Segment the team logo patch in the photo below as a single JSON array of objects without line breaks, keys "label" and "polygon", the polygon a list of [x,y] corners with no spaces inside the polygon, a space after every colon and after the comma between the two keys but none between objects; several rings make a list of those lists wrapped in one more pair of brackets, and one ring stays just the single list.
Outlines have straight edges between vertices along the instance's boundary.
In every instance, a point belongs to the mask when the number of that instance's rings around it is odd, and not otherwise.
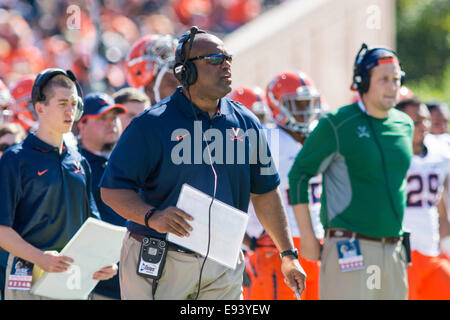
[{"label": "team logo patch", "polygon": [[240,128],[236,128],[232,127],[231,129],[232,129],[233,134],[230,134],[231,138],[232,141],[236,140],[243,141],[243,139],[245,136],[245,134],[241,135],[239,135]]},{"label": "team logo patch", "polygon": [[368,131],[366,126],[358,126],[357,129],[357,134],[359,138],[365,137],[370,138],[370,135]]}]

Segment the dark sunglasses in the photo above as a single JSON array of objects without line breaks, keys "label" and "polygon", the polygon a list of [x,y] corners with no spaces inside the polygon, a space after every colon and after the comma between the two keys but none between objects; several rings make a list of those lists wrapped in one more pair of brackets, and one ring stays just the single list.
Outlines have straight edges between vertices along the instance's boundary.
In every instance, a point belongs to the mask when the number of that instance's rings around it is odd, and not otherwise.
[{"label": "dark sunglasses", "polygon": [[188,60],[193,61],[203,59],[207,60],[208,63],[214,65],[218,65],[222,64],[225,60],[229,61],[231,64],[232,60],[232,55],[218,54],[209,54],[211,55],[197,56]]},{"label": "dark sunglasses", "polygon": [[0,152],[3,152],[7,149],[13,145],[11,145],[6,143],[2,143],[1,145],[0,143]]}]

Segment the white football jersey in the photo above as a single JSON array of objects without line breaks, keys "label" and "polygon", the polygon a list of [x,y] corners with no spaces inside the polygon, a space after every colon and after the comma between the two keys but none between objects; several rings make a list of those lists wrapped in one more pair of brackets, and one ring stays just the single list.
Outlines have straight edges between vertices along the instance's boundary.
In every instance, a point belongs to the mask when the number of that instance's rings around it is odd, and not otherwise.
[{"label": "white football jersey", "polygon": [[[434,135],[433,135],[435,138],[441,142],[449,147],[450,150],[450,134],[448,133],[442,133],[444,134]],[[450,199],[450,179],[448,179],[447,184],[447,198]],[[450,210],[450,201],[448,201],[447,204],[447,210]]]},{"label": "white football jersey", "polygon": [[[293,237],[300,237],[300,233],[292,207],[289,203],[289,182],[288,175],[297,155],[301,148],[300,144],[282,129],[275,127],[266,131],[266,134],[273,159],[277,168],[280,179],[280,183],[279,187],[282,197],[284,206],[286,210],[291,233]],[[320,200],[322,189],[322,180],[321,176],[315,176],[309,181],[310,189],[310,211],[313,228],[317,238],[321,239],[324,235],[324,231],[319,217],[320,209]],[[247,232],[250,236],[258,238],[261,234],[263,229],[256,216],[251,202],[248,210],[249,218]]]},{"label": "white football jersey", "polygon": [[407,202],[403,222],[404,229],[411,232],[411,249],[416,250],[425,255],[431,256],[435,256],[439,254],[439,216],[437,208],[437,204],[441,197],[444,187],[444,182],[449,173],[450,165],[450,155],[449,148],[439,139],[432,135],[427,135],[424,142],[428,152],[423,156],[413,155],[411,164],[407,174]]}]

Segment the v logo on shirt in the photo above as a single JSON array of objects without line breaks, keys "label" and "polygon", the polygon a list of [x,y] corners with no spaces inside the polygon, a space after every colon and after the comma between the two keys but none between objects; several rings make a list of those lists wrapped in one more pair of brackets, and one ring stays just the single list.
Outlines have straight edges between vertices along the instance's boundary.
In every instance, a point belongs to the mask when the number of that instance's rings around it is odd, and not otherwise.
[{"label": "v logo on shirt", "polygon": [[238,136],[240,129],[241,128],[235,128],[233,127],[231,128],[234,135],[234,136],[230,134],[232,142],[234,140],[244,141],[243,140],[243,139],[245,135],[246,134]]}]

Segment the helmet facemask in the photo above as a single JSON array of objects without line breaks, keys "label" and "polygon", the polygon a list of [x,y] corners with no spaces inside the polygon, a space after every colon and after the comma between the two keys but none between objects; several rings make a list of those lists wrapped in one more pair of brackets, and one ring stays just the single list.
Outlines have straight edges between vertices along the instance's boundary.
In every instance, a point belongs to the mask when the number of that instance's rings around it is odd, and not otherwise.
[{"label": "helmet facemask", "polygon": [[153,42],[148,43],[145,48],[143,57],[147,62],[148,70],[152,70],[156,75],[162,67],[168,64],[173,64],[175,59],[174,52],[174,40],[169,36],[161,36]]},{"label": "helmet facemask", "polygon": [[280,110],[286,116],[287,122],[283,125],[289,130],[306,135],[308,135],[314,128],[317,124],[319,118],[322,116],[323,112],[320,95],[314,88],[303,86],[296,88],[296,92],[285,94],[280,97],[278,106]]},{"label": "helmet facemask", "polygon": [[[169,35],[155,35],[152,39],[147,40],[139,50],[139,52],[130,52],[127,64],[128,71],[132,77],[137,77],[136,82],[140,82],[141,86],[147,85],[148,82],[152,81],[165,66],[170,70],[175,60],[174,50],[176,43],[175,38]],[[130,55],[135,57],[130,59]]]}]

